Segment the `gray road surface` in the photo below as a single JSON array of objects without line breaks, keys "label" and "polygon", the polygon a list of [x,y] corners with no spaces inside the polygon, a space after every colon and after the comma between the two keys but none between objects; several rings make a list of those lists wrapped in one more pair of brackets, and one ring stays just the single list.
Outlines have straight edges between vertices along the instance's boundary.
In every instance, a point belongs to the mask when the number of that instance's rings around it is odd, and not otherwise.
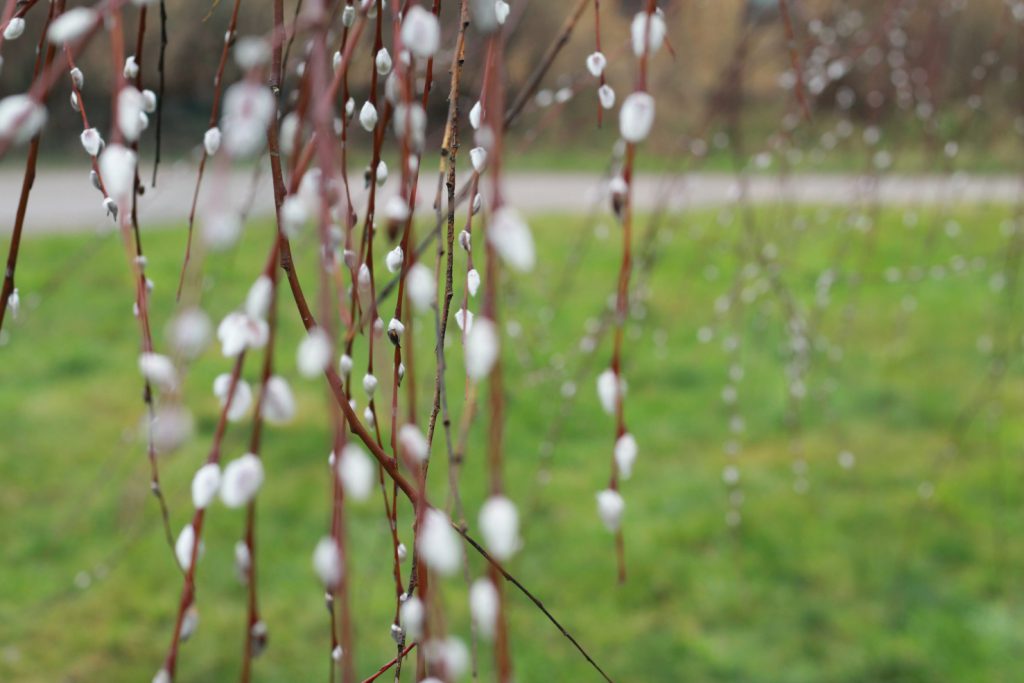
[{"label": "gray road surface", "polygon": [[[870,179],[849,175],[797,175],[784,179],[768,176],[751,176],[746,192],[754,203],[769,203],[781,200],[822,205],[846,205],[875,200],[885,204],[989,203],[1015,202],[1022,198],[1022,179],[1009,176],[886,176],[875,187]],[[101,197],[89,182],[87,170],[41,169],[31,196],[26,223],[26,235],[56,232],[77,232],[109,229],[112,225],[101,207]],[[507,199],[524,212],[586,212],[603,199],[607,187],[599,174],[514,173],[507,177]],[[639,210],[649,210],[666,201],[672,210],[727,204],[736,201],[742,192],[735,176],[723,174],[699,173],[668,180],[658,176],[638,176],[635,202]],[[195,181],[195,168],[185,162],[163,167],[157,188],[148,189],[139,206],[144,225],[181,226],[187,218]],[[224,200],[241,207],[252,194],[253,172],[238,170],[207,174],[199,203],[200,209]],[[0,170],[0,233],[8,233],[13,223],[22,179],[20,170],[9,168]],[[268,215],[272,209],[272,195],[268,175],[264,172],[255,189],[252,215]],[[425,182],[420,211],[429,211],[434,191],[433,178],[423,176]],[[352,181],[361,189],[362,179]]]}]

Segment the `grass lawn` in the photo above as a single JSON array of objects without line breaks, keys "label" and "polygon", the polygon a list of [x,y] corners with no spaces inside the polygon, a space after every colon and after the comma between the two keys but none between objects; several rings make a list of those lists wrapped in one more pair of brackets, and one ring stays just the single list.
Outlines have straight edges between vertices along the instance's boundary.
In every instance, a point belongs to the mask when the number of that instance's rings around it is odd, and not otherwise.
[{"label": "grass lawn", "polygon": [[[668,218],[627,329],[628,420],[642,452],[633,477],[624,484],[629,582],[616,586],[612,540],[597,520],[593,494],[606,484],[614,427],[597,402],[593,382],[609,356],[609,339],[592,333],[614,287],[619,249],[616,226],[579,218],[551,217],[532,221],[541,259],[535,275],[509,279],[503,311],[518,339],[506,347],[508,490],[522,512],[525,547],[509,567],[562,619],[616,681],[725,681],[795,683],[1019,681],[1024,639],[1023,371],[1016,353],[1001,384],[984,390],[995,353],[1020,342],[1018,282],[1004,273],[1007,238],[999,226],[1013,211],[1001,207],[881,212],[866,231],[870,215],[778,206],[746,214],[731,209]],[[26,239],[17,276],[24,308],[0,341],[0,682],[140,681],[152,678],[168,646],[181,580],[161,533],[138,427],[142,418],[131,283],[116,235]],[[310,567],[311,552],[329,520],[323,386],[299,378],[294,365],[300,322],[286,298],[277,364],[297,391],[301,409],[296,424],[269,429],[264,448],[268,478],[259,498],[259,582],[271,646],[256,664],[256,681],[306,681],[326,678],[328,645],[323,596]],[[231,552],[244,524],[243,514],[216,504],[207,518],[206,553],[199,567],[200,629],[183,648],[179,682],[229,681],[237,678],[243,636],[244,590],[235,579]],[[358,672],[365,677],[393,655],[388,532],[377,500],[350,508],[349,529]],[[229,364],[213,347],[189,369],[184,394],[196,417],[196,439],[160,463],[176,532],[191,515],[188,483],[207,449],[218,409],[210,385]],[[570,646],[521,595],[508,593],[516,677],[522,682],[599,680]],[[215,320],[239,305],[265,254],[268,224],[254,223],[241,249],[208,262],[204,304]],[[172,310],[183,239],[180,229],[145,234],[154,291],[154,332],[160,336]],[[814,325],[800,375],[807,396],[791,415],[786,300]],[[472,527],[484,493],[484,421],[477,422],[461,484]],[[439,582],[452,631],[468,639],[465,585],[455,578]],[[979,389],[989,398],[962,434],[950,426]],[[451,346],[453,414],[462,414],[459,344]],[[417,363],[422,412],[432,386],[428,343]],[[447,476],[442,448],[434,448],[433,498],[443,501]],[[249,435],[246,422],[229,428],[225,457],[242,454]],[[304,280],[312,289],[311,244],[300,244]],[[733,463],[740,468],[732,502],[722,472]],[[747,263],[759,239],[768,257],[756,268]],[[480,655],[482,680],[489,680],[491,658],[485,646]],[[722,398],[727,384],[739,392],[734,408]],[[740,416],[746,429],[730,435],[730,420]],[[255,383],[258,369],[252,361],[244,375]],[[430,334],[424,317],[415,332]]]}]

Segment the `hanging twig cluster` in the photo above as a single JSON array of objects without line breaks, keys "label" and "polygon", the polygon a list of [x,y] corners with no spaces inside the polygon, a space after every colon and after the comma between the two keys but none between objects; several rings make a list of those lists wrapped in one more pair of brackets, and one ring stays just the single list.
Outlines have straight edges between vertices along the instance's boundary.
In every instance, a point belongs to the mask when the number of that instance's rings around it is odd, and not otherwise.
[{"label": "hanging twig cluster", "polygon": [[[140,331],[139,367],[145,386],[151,483],[182,580],[175,625],[154,682],[174,681],[186,642],[200,623],[196,586],[204,549],[204,521],[219,505],[247,510],[234,554],[239,578],[248,588],[242,678],[249,681],[255,658],[267,647],[270,628],[259,609],[256,503],[268,473],[262,454],[263,425],[288,423],[297,407],[287,378],[275,370],[275,342],[282,319],[281,275],[306,333],[294,355],[299,376],[324,379],[329,392],[333,434],[325,475],[331,479],[330,524],[311,553],[313,569],[324,587],[329,619],[331,680],[355,681],[347,564],[346,505],[379,494],[390,531],[395,607],[391,630],[397,653],[369,681],[415,657],[416,681],[456,681],[471,663],[467,646],[447,630],[439,593],[445,576],[474,571],[468,555],[480,555],[488,570],[467,587],[475,635],[494,642],[496,675],[502,682],[513,681],[506,603],[509,583],[531,600],[605,679],[609,678],[578,642],[504,565],[523,547],[517,505],[505,495],[503,442],[506,426],[500,305],[503,279],[532,271],[538,256],[530,226],[504,193],[505,130],[522,112],[590,3],[578,0],[560,33],[509,105],[504,29],[516,9],[503,0],[460,0],[457,12],[442,13],[442,0],[423,5],[413,0],[304,0],[288,22],[282,0],[275,0],[266,35],[237,36],[241,0],[235,0],[219,56],[208,128],[204,131],[177,294],[180,306],[171,326],[171,349],[162,354],[154,346],[138,201],[145,189],[140,170],[140,144],[154,115],[160,128],[162,99],[145,81],[142,59],[152,0],[109,0],[69,9],[54,0],[39,23],[39,49],[30,90],[0,99],[0,154],[28,142],[28,159],[0,302],[0,321],[20,304],[15,274],[26,208],[51,93],[66,81],[101,207],[119,227],[135,287],[135,313]],[[649,90],[649,63],[665,42],[666,23],[654,0],[649,0],[630,26],[636,85],[623,102],[618,121],[626,158],[612,185],[623,238],[611,366],[598,380],[599,398],[616,423],[610,484],[597,498],[599,516],[617,538],[620,578],[625,579],[620,480],[630,475],[639,447],[625,425],[622,329],[627,315],[632,261],[632,181],[637,150],[654,124],[655,102]],[[267,235],[267,258],[246,297],[214,327],[201,302],[203,260],[245,239],[246,210],[222,189],[234,164],[268,158],[276,208],[276,230]],[[189,439],[192,421],[181,400],[185,372],[215,334],[227,366],[212,387],[221,407],[206,459],[191,480],[193,511],[190,522],[173,534],[159,480],[158,457]],[[106,139],[91,123],[82,95],[88,79],[75,62],[88,44],[107,40],[114,83]],[[474,524],[469,524],[459,491],[458,465],[465,459],[469,429],[482,411],[487,421],[488,496]],[[417,407],[415,380],[429,373],[413,368],[414,328],[432,311],[434,331],[414,337],[434,349],[433,400],[427,416]],[[446,346],[450,319],[455,319],[466,365],[459,373],[467,400],[461,418],[449,415]],[[594,0],[597,49],[584,66],[597,80],[598,123],[616,103],[600,41],[600,3]],[[479,92],[468,112],[460,108],[466,45],[478,40],[485,55]],[[449,458],[449,505],[428,498],[428,465],[441,452]],[[7,2],[3,17],[3,42],[23,35],[34,2]],[[303,281],[297,271],[291,242],[306,236],[317,244],[316,277]],[[362,187],[350,182],[351,140],[368,135],[371,153]],[[443,127],[434,197],[419,188],[430,158],[431,131]],[[245,454],[224,454],[224,434],[248,422],[251,437]],[[356,65],[370,64],[368,97],[358,102],[350,85]],[[166,16],[162,2],[158,91],[162,92]],[[447,117],[438,123],[427,117],[440,95],[448,98]],[[256,387],[245,380],[245,365],[263,356]],[[125,34],[125,16],[136,13],[138,30],[133,45]],[[429,215],[436,227],[417,240],[416,225]],[[378,388],[390,384],[390,405],[380,406]],[[376,340],[391,342],[392,358],[380,356]],[[440,89],[435,76],[447,67],[450,85]],[[218,189],[199,203],[204,181]],[[432,239],[438,240],[435,259],[424,258]],[[387,149],[397,158],[397,169],[383,161]],[[452,306],[457,278],[465,295]],[[411,554],[411,572],[403,576],[403,560]],[[384,250],[384,277],[374,250]],[[381,311],[394,291],[394,310]],[[460,153],[470,139],[467,165]]]}]

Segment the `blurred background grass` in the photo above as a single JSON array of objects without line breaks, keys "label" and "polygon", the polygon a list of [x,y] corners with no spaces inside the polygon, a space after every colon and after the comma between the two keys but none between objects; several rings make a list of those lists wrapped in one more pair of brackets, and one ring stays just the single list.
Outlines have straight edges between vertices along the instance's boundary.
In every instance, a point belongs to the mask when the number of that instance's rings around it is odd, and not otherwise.
[{"label": "blurred background grass", "polygon": [[[609,354],[607,341],[594,333],[612,291],[619,250],[617,227],[599,220],[555,216],[533,220],[541,261],[534,276],[509,278],[504,320],[518,340],[506,348],[508,489],[523,511],[525,548],[510,565],[618,681],[901,682],[1019,681],[1024,634],[1022,464],[1024,381],[1018,355],[962,435],[950,427],[980,389],[1000,351],[1020,344],[1015,279],[1006,277],[1008,207],[882,210],[869,231],[844,211],[774,206],[750,214],[751,225],[730,209],[668,217],[656,240],[652,270],[641,275],[627,334],[628,420],[642,451],[633,479],[624,484],[629,583],[615,585],[612,539],[596,519],[594,494],[606,481],[614,429],[595,399],[594,378]],[[171,631],[181,578],[162,536],[139,431],[142,417],[131,287],[117,235],[29,238],[19,270],[24,309],[0,340],[0,681],[147,681],[161,662]],[[294,354],[301,327],[286,297],[277,365],[297,389],[301,417],[290,427],[269,429],[264,448],[268,478],[259,498],[259,585],[271,646],[255,665],[257,681],[314,681],[326,675],[328,646],[323,597],[310,568],[311,551],[329,523],[323,387],[296,377]],[[244,592],[233,576],[232,549],[245,520],[218,504],[211,509],[198,582],[201,628],[183,650],[179,681],[221,681],[236,678],[243,636]],[[358,673],[367,675],[392,656],[388,535],[377,501],[350,507],[349,530]],[[189,478],[205,456],[217,413],[211,380],[229,367],[213,347],[189,369],[184,398],[195,413],[197,436],[185,449],[160,461],[175,533],[190,514]],[[521,681],[596,681],[595,675],[526,599],[509,592],[515,670]],[[204,306],[216,320],[238,305],[262,262],[271,227],[255,221],[238,251],[212,258],[205,268]],[[785,317],[767,283],[773,273],[818,322],[800,420],[788,418]],[[156,333],[172,313],[183,233],[169,229],[146,231]],[[484,493],[482,424],[475,425],[462,482],[471,528]],[[457,579],[439,583],[452,631],[468,639],[465,586]],[[731,436],[722,391],[736,362],[746,370],[737,392],[746,431]],[[750,225],[778,254],[760,269],[746,267]],[[739,466],[742,522],[733,526],[723,470]],[[449,348],[452,413],[461,414],[458,343]],[[244,423],[229,428],[225,457],[242,454],[248,432]],[[716,318],[716,301],[736,286],[746,304]],[[446,470],[442,454],[431,469],[434,498],[443,501]],[[816,300],[816,285],[827,270],[836,279],[828,297]],[[308,275],[314,246],[298,245]],[[424,408],[432,381],[418,376]],[[724,452],[733,438],[743,445],[736,458]],[[479,653],[483,672],[491,667],[486,646]]]}]

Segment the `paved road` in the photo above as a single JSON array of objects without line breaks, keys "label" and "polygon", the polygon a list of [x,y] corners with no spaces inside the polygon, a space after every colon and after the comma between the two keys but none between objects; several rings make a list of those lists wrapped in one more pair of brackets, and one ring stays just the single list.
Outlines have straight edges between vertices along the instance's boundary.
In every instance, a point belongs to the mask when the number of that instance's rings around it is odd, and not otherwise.
[{"label": "paved road", "polygon": [[[746,191],[752,202],[763,203],[782,200],[823,205],[850,205],[872,197],[885,204],[932,204],[944,202],[980,203],[1008,203],[1024,198],[1022,179],[1008,176],[887,176],[874,189],[868,179],[850,175],[796,176],[784,180],[767,176],[753,176]],[[44,168],[38,175],[29,205],[26,224],[27,233],[68,232],[110,229],[111,223],[102,209],[99,193],[91,186],[86,171]],[[524,212],[586,212],[602,197],[606,187],[598,174],[515,173],[507,178],[507,198]],[[636,204],[640,210],[651,209],[667,199],[670,209],[720,205],[735,202],[741,192],[737,180],[732,175],[699,173],[680,177],[670,182],[658,176],[640,176],[637,180]],[[195,180],[195,168],[184,162],[162,168],[157,189],[148,189],[139,206],[144,225],[172,225],[186,221]],[[199,207],[218,201],[243,205],[252,193],[253,172],[239,171],[207,175]],[[0,234],[11,231],[21,184],[21,171],[6,169],[0,171]],[[253,215],[266,215],[272,211],[272,194],[268,176],[265,172],[256,186]],[[426,196],[433,197],[432,180],[426,189]]]}]

